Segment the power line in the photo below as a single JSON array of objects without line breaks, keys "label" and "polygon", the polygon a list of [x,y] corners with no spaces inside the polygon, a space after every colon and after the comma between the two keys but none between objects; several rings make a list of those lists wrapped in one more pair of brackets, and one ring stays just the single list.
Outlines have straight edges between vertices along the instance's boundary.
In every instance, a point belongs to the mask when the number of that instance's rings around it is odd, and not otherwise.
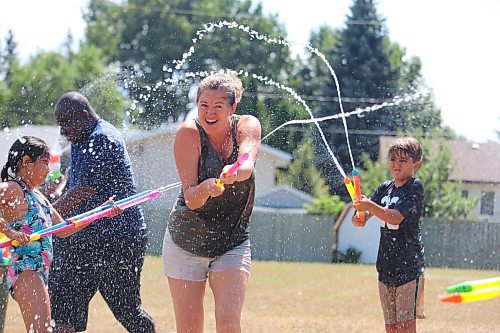
[{"label": "power line", "polygon": [[[384,99],[365,97],[341,97],[342,102],[351,103],[371,103],[376,104],[389,103],[393,101],[393,99]],[[328,102],[338,102],[340,98],[333,96],[324,96],[308,95],[302,96],[301,94],[301,98],[307,101]],[[265,96],[263,97],[274,99],[280,99],[290,95],[281,94],[277,93],[255,92],[249,92],[245,91],[245,96],[254,97]]]}]

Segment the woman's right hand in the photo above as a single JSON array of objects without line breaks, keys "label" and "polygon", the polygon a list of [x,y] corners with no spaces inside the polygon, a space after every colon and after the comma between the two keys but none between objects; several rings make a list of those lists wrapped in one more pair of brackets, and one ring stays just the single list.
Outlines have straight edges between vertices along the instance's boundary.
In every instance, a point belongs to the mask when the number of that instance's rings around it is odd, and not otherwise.
[{"label": "woman's right hand", "polygon": [[219,179],[213,178],[209,178],[204,181],[204,186],[210,197],[217,197],[221,195],[224,191],[224,186],[220,187],[217,186],[217,180]]},{"label": "woman's right hand", "polygon": [[30,236],[21,231],[17,231],[11,228],[8,228],[4,233],[6,236],[12,240],[17,240],[21,246],[28,244],[30,241]]}]

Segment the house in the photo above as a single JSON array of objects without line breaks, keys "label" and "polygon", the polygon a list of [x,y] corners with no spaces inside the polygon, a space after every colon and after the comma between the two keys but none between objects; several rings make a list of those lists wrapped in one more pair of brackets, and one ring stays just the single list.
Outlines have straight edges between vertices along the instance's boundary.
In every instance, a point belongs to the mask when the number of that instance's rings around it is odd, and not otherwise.
[{"label": "house", "polygon": [[[446,146],[449,148],[454,164],[454,168],[449,178],[450,181],[462,181],[462,194],[467,197],[472,198],[481,198],[473,213],[474,217],[487,221],[500,222],[500,144],[492,142],[486,143],[475,143],[464,141],[445,141]],[[393,137],[382,136],[380,139],[380,148],[379,159],[386,159],[388,148],[395,138]]]},{"label": "house", "polygon": [[256,194],[255,202],[255,206],[264,207],[269,207],[279,209],[303,209],[304,203],[312,203],[314,198],[310,195],[302,191],[296,189],[288,185],[282,185],[284,184],[269,188],[260,192]]},{"label": "house", "polygon": [[333,229],[333,249],[336,249],[344,253],[351,247],[361,252],[359,260],[360,263],[369,264],[375,263],[376,261],[378,249],[378,244],[380,236],[380,221],[377,217],[373,217],[366,223],[365,227],[361,228],[354,226],[351,222],[351,218],[354,213],[354,206],[350,203],[345,206],[345,207],[335,222]]}]

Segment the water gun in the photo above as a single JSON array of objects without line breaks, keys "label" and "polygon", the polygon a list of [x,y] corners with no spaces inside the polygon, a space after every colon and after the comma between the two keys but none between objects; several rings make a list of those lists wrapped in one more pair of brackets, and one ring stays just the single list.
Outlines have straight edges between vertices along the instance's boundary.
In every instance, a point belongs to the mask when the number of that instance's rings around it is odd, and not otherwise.
[{"label": "water gun", "polygon": [[[235,173],[241,166],[249,157],[249,153],[243,153],[238,159],[229,169],[226,173],[230,175]],[[222,188],[223,184],[218,179],[216,182],[217,187]]]},{"label": "water gun", "polygon": [[62,174],[61,173],[60,169],[61,167],[60,158],[59,154],[52,154],[51,152],[49,160],[49,167],[50,171],[47,176],[45,181],[48,182],[56,180],[60,178]]},{"label": "water gun", "polygon": [[[344,179],[344,183],[350,196],[354,206],[358,205],[359,204],[359,200],[361,197],[359,181],[359,177],[358,179],[357,181],[359,189],[359,197],[356,190],[351,181],[349,177],[345,177]],[[364,212],[359,212],[357,211],[356,213],[359,221],[363,224],[363,226],[366,224]],[[360,177],[359,176],[359,172],[357,176]],[[353,174],[354,176],[354,171]]]},{"label": "water gun", "polygon": [[446,289],[447,293],[461,292],[465,292],[476,291],[480,289],[496,287],[496,288],[500,288],[500,277],[496,277],[494,278],[484,279],[472,281],[468,281],[450,286]]},{"label": "water gun", "polygon": [[8,248],[0,249],[1,257],[1,265],[6,266],[8,266],[10,262],[11,256],[10,251],[10,247],[6,247]]},{"label": "water gun", "polygon": [[[113,205],[111,204],[107,204],[70,218],[60,223],[41,230],[30,235],[30,241],[36,241],[42,237],[58,233],[68,229],[74,228],[86,225],[98,219],[108,216],[112,213]],[[122,209],[128,208],[157,197],[162,193],[158,190],[153,191],[149,190],[123,199],[116,202],[114,205]],[[10,247],[11,245],[18,246],[19,242],[16,240],[11,240],[6,237],[0,241],[0,249],[3,248]]]},{"label": "water gun", "polygon": [[[356,197],[360,200],[362,196],[361,191],[361,187],[360,182],[359,173],[357,169],[354,169],[352,173],[353,177],[354,186]],[[359,221],[364,225],[366,224],[365,212],[361,212],[357,211],[356,213]]]},{"label": "water gun", "polygon": [[460,303],[484,300],[496,298],[500,298],[500,276],[495,278],[492,278],[472,281],[468,281],[451,286],[446,289],[447,294],[440,296],[441,302],[454,303]]}]

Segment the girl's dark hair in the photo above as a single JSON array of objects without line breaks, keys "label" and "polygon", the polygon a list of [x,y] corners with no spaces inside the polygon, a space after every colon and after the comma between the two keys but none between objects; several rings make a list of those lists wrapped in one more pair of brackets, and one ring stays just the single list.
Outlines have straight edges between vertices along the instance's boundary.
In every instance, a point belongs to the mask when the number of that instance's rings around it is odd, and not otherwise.
[{"label": "girl's dark hair", "polygon": [[10,175],[8,170],[14,175],[16,174],[19,168],[20,161],[22,160],[23,156],[28,156],[31,162],[34,162],[40,158],[50,156],[50,151],[45,141],[36,137],[30,136],[24,136],[19,138],[14,142],[9,151],[7,159],[7,163],[3,167],[1,171],[1,180],[4,182],[8,180]]}]

